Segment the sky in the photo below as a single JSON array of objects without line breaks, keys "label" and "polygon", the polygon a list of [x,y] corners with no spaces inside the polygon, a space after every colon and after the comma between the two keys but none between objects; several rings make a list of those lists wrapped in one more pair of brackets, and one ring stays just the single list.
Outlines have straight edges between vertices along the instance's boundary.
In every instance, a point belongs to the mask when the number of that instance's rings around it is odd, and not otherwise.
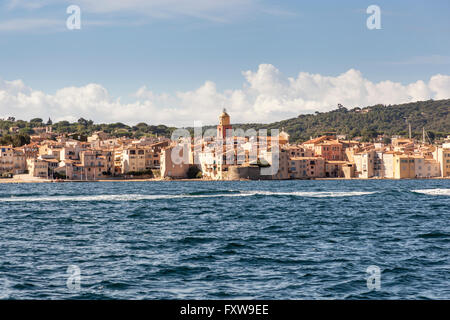
[{"label": "sky", "polygon": [[[229,0],[69,0],[1,0],[0,5],[0,117],[13,116],[24,121],[36,117],[46,119],[75,121],[81,117],[99,122],[145,123],[156,125],[192,126],[195,120],[206,124],[215,124],[222,109],[226,107],[233,123],[259,122],[266,123],[295,117],[300,114],[329,111],[341,104],[348,108],[372,105],[402,103],[421,100],[450,98],[450,2],[446,0],[422,1],[336,0],[306,1]],[[71,15],[66,12],[70,4],[80,7],[80,29],[67,29],[66,22]],[[367,20],[373,15],[366,10],[371,4],[380,7],[380,29],[368,29]]]}]

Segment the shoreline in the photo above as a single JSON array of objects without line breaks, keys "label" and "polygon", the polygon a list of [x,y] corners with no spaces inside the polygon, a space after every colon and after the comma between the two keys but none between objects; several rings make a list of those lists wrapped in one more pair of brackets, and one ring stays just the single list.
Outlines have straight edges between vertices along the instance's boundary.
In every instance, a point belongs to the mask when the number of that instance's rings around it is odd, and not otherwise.
[{"label": "shoreline", "polygon": [[83,183],[106,182],[172,182],[187,181],[208,182],[215,181],[219,182],[236,181],[296,181],[294,180],[303,181],[312,181],[316,180],[321,181],[366,180],[376,180],[380,181],[385,180],[398,180],[396,181],[405,180],[449,180],[450,177],[432,177],[428,178],[397,179],[389,178],[324,178],[302,179],[288,179],[280,180],[282,179],[252,180],[248,179],[232,180],[219,180],[197,179],[163,179],[159,178],[139,179],[110,179],[88,180],[64,180],[32,179],[28,180],[20,179],[6,179],[0,179],[0,184],[17,184],[40,183]]}]

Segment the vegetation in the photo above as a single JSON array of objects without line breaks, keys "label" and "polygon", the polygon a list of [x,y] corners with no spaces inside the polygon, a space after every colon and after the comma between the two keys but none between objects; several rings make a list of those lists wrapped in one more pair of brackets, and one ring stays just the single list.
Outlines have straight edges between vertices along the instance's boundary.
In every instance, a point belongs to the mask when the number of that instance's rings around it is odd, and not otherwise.
[{"label": "vegetation", "polygon": [[202,178],[202,173],[200,169],[197,166],[193,165],[189,167],[187,172],[187,176],[189,179],[193,179]]},{"label": "vegetation", "polygon": [[135,177],[142,176],[146,176],[148,175],[153,177],[153,170],[149,169],[150,170],[138,171],[130,171],[125,174],[127,176],[137,176]]},{"label": "vegetation", "polygon": [[[114,137],[118,137],[141,138],[145,136],[165,136],[170,137],[172,132],[177,128],[161,125],[149,125],[142,122],[134,126],[129,126],[122,123],[102,124],[94,124],[92,120],[87,120],[80,118],[77,122],[71,123],[67,121],[61,121],[54,123],[49,119],[45,122],[40,118],[36,118],[32,119],[28,122],[11,117],[5,120],[0,120],[0,144],[5,145],[12,145],[15,147],[21,146],[30,142],[30,135],[37,134],[44,127],[51,124],[53,132],[63,134],[67,134],[68,137],[82,141],[86,141],[87,137],[98,131],[102,131],[107,133]],[[13,130],[18,132],[10,132]]]},{"label": "vegetation", "polygon": [[18,133],[20,134],[15,134],[11,135],[9,134],[2,136],[0,136],[0,145],[12,145],[13,147],[17,147],[30,143],[30,137],[28,134],[24,134]]},{"label": "vegetation", "polygon": [[269,124],[253,124],[233,125],[246,130],[250,128],[259,129],[284,129],[290,136],[290,142],[300,142],[328,133],[345,134],[348,138],[361,137],[363,141],[368,141],[379,135],[386,135],[386,143],[391,139],[387,138],[393,135],[408,136],[408,122],[412,126],[412,136],[416,138],[422,138],[422,131],[423,127],[432,141],[445,137],[450,134],[450,99],[435,101],[431,100],[397,105],[379,105],[363,108],[356,108],[349,110],[342,106],[335,110],[329,112],[301,115],[296,118],[286,120]]},{"label": "vegetation", "polygon": [[[300,115],[296,118],[286,120],[268,124],[235,124],[234,128],[251,129],[268,129],[268,135],[271,129],[284,129],[290,136],[290,142],[301,142],[330,132],[347,135],[348,138],[360,137],[364,141],[369,141],[380,135],[384,135],[384,141],[388,142],[390,136],[397,135],[408,136],[408,123],[411,124],[413,137],[422,138],[422,127],[426,130],[431,142],[450,135],[450,99],[436,101],[432,100],[396,105],[377,105],[363,108],[357,107],[350,110],[339,104],[337,109],[328,112]],[[132,127],[119,122],[110,124],[94,124],[92,120],[88,120],[81,118],[76,122],[61,121],[54,123],[49,119],[45,122],[40,118],[34,118],[27,122],[11,117],[5,120],[0,120],[0,145],[7,145],[19,146],[30,143],[30,135],[36,134],[38,128],[51,124],[53,132],[66,134],[70,137],[83,141],[96,131],[103,131],[114,137],[123,137],[140,138],[146,136],[164,136],[169,137],[176,128],[163,125],[149,125],[142,122]],[[212,128],[215,126],[210,126],[203,129]]]}]

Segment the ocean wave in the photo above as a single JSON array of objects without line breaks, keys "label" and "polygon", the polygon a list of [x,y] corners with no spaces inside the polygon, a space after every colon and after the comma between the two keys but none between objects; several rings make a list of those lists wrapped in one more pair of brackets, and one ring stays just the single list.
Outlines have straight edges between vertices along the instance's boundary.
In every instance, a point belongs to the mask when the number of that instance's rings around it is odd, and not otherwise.
[{"label": "ocean wave", "polygon": [[341,191],[313,191],[309,192],[305,191],[305,192],[300,191],[290,192],[281,192],[259,191],[252,191],[254,194],[270,196],[287,196],[310,197],[316,198],[329,197],[338,197],[359,196],[368,195],[376,193],[375,191],[371,192],[365,191],[347,191],[349,192]]},{"label": "ocean wave", "polygon": [[195,195],[191,194],[184,194],[172,195],[168,194],[164,195],[155,195],[133,194],[127,194],[119,195],[121,194],[109,195],[88,195],[66,196],[54,196],[50,197],[46,196],[34,197],[18,197],[0,198],[0,202],[40,202],[63,201],[61,202],[70,201],[130,201],[153,200],[166,199],[189,198],[198,198],[221,197],[229,197],[250,196],[253,194],[247,193],[224,193],[222,194],[216,193],[214,194],[199,194]]},{"label": "ocean wave", "polygon": [[221,192],[210,192],[181,194],[169,195],[171,194],[159,195],[131,194],[96,195],[50,196],[15,196],[0,198],[0,202],[46,202],[59,201],[63,202],[70,201],[134,201],[150,200],[169,199],[194,198],[232,197],[241,197],[258,195],[267,196],[286,196],[309,197],[321,198],[324,197],[338,197],[359,196],[372,194],[376,192],[353,191],[345,192],[332,191],[328,192],[281,192],[259,191],[225,191]]},{"label": "ocean wave", "polygon": [[435,189],[422,189],[412,190],[412,192],[425,194],[428,195],[441,195],[450,196],[450,189],[446,189],[439,188]]}]

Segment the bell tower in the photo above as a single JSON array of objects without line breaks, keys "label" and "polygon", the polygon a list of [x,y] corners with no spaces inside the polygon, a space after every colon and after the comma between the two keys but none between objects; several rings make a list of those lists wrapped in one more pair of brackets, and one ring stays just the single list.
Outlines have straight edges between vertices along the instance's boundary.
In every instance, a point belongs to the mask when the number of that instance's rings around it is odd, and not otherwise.
[{"label": "bell tower", "polygon": [[230,117],[227,113],[225,108],[224,108],[222,113],[219,117],[219,124],[217,127],[217,138],[220,139],[224,139],[226,138],[227,130],[231,130],[232,128],[231,124],[230,123]]}]

